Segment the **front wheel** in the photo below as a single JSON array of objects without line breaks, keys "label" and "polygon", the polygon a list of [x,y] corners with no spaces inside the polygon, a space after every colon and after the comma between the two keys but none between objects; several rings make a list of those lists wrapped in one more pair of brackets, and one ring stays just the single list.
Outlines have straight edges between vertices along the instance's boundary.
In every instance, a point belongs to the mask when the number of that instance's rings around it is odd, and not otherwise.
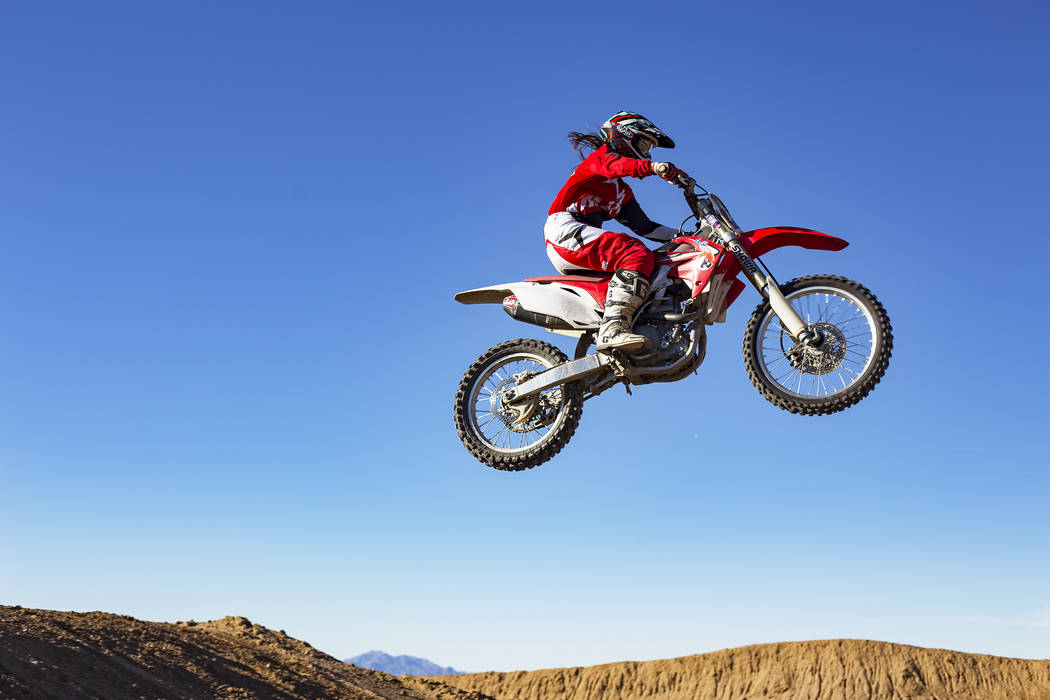
[{"label": "front wheel", "polygon": [[558,386],[541,393],[528,405],[508,404],[505,400],[508,390],[533,376],[569,360],[563,352],[549,344],[535,339],[519,339],[499,344],[482,354],[468,369],[462,379],[455,397],[454,416],[457,432],[468,451],[482,463],[500,470],[519,471],[537,466],[551,459],[569,442],[581,419],[583,398],[578,382]]},{"label": "front wheel", "polygon": [[795,342],[765,300],[756,308],[748,324],[743,343],[744,362],[751,381],[765,398],[778,407],[796,414],[819,415],[839,412],[863,399],[881,379],[887,367],[892,348],[892,329],[885,309],[872,293],[860,284],[839,276],[806,276],[789,282],[780,287],[786,299],[818,337],[818,342],[807,345]]}]

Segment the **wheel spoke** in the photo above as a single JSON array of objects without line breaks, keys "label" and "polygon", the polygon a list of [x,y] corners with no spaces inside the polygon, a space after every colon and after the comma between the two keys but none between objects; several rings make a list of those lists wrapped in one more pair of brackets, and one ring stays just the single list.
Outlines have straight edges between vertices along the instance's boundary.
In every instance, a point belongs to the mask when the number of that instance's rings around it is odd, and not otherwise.
[{"label": "wheel spoke", "polygon": [[771,369],[780,363],[786,361],[787,357],[782,355],[770,363],[767,363],[767,367]]},{"label": "wheel spoke", "polygon": [[840,324],[836,324],[836,327],[839,331],[844,333],[848,330],[852,332],[860,332],[860,329],[869,328],[867,319],[863,317]]},{"label": "wheel spoke", "polygon": [[835,298],[836,302],[834,307],[830,306],[830,294],[824,294],[825,298],[829,300],[827,305],[828,311],[827,315],[822,320],[831,324],[833,318],[840,312],[844,304],[848,304],[847,300],[840,297]]},{"label": "wheel spoke", "polygon": [[835,376],[838,377],[844,391],[849,385],[843,378],[843,373],[840,371],[836,371]]},{"label": "wheel spoke", "polygon": [[841,312],[848,315],[844,318],[849,318],[848,314],[852,309],[856,314],[858,311],[856,305],[849,300],[842,297],[838,297],[839,301],[835,308],[833,313],[828,315],[827,322],[833,325],[838,325],[838,316]]}]

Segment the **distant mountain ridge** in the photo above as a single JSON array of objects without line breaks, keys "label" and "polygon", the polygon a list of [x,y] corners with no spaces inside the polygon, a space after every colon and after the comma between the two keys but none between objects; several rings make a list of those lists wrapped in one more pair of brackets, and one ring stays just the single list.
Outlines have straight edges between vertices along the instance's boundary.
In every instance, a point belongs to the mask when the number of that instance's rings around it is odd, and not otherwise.
[{"label": "distant mountain ridge", "polygon": [[380,651],[371,651],[343,661],[359,667],[381,671],[395,676],[408,675],[420,676],[443,675],[461,675],[466,672],[458,671],[451,667],[442,667],[426,659],[404,655],[393,656]]}]

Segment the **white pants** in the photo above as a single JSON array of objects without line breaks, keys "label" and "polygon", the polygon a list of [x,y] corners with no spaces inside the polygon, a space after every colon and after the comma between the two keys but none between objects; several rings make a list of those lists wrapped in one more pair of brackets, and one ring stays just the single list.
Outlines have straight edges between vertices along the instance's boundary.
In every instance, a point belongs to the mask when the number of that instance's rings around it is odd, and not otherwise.
[{"label": "white pants", "polygon": [[[580,222],[568,212],[558,212],[549,216],[544,227],[544,232],[548,257],[559,272],[565,275],[578,270],[608,271],[622,268],[640,271],[647,276],[651,273],[656,258],[640,238],[627,233],[609,231]],[[671,240],[678,232],[674,229],[659,224],[647,237],[659,241]]]}]

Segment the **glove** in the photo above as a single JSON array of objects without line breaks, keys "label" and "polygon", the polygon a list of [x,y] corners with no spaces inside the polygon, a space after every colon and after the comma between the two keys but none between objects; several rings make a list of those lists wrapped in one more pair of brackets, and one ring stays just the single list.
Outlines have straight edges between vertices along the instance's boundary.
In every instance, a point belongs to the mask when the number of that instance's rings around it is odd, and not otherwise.
[{"label": "glove", "polygon": [[679,169],[673,164],[669,162],[655,162],[652,166],[655,174],[667,181],[673,183],[679,182],[682,177],[686,182],[691,178],[683,171]]}]

